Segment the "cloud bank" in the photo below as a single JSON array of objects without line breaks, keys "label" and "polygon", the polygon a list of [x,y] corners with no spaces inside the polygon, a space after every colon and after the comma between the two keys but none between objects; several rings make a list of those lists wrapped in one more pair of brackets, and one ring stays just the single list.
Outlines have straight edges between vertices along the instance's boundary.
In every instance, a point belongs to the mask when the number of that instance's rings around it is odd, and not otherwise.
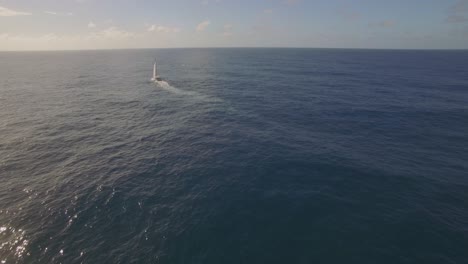
[{"label": "cloud bank", "polygon": [[196,28],[196,31],[199,32],[203,31],[212,23],[208,20],[207,20],[205,21],[204,21],[198,24]]},{"label": "cloud bank", "polygon": [[27,12],[17,11],[4,7],[0,6],[0,16],[7,17],[20,16],[31,15],[31,13]]},{"label": "cloud bank", "polygon": [[177,33],[181,31],[181,29],[177,27],[170,27],[159,25],[157,25],[153,24],[148,27],[147,31],[152,32],[169,33]]}]

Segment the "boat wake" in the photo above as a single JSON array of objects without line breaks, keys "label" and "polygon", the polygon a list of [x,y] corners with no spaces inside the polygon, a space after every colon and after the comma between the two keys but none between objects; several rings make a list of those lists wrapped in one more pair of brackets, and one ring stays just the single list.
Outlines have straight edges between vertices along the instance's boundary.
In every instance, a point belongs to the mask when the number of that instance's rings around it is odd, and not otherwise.
[{"label": "boat wake", "polygon": [[154,81],[157,85],[165,90],[175,94],[182,95],[196,95],[196,93],[187,91],[184,91],[170,85],[168,82],[164,81]]},{"label": "boat wake", "polygon": [[200,94],[196,92],[182,90],[170,85],[169,83],[165,81],[159,76],[157,71],[156,62],[155,62],[153,66],[153,76],[151,80],[153,82],[157,85],[165,90],[174,94],[178,95],[191,96],[189,97],[200,99],[200,100],[219,101],[220,99],[215,98]]},{"label": "boat wake", "polygon": [[210,96],[204,95],[197,92],[191,91],[185,91],[170,85],[168,82],[162,80],[160,81],[154,81],[155,84],[159,87],[166,91],[176,95],[184,96],[188,96],[192,98],[204,101],[221,101],[221,99]]}]

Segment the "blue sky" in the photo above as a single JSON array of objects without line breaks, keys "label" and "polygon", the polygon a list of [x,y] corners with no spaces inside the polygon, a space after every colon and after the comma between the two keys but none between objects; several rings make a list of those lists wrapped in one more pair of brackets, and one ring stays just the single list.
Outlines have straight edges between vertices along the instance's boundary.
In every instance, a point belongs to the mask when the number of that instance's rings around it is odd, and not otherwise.
[{"label": "blue sky", "polygon": [[315,47],[342,48],[379,48],[464,49],[468,48],[468,0],[395,0],[391,1],[375,0],[176,0],[169,1],[155,0],[0,0],[0,50],[100,49],[127,48],[206,47]]}]

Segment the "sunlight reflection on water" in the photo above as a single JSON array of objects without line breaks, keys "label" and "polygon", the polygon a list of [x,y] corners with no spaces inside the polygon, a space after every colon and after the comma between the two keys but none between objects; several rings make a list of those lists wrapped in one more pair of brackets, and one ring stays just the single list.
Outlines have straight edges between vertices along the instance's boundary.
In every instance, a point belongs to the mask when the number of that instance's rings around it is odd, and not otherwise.
[{"label": "sunlight reflection on water", "polygon": [[22,229],[17,229],[13,227],[5,226],[0,226],[0,253],[1,263],[7,263],[8,260],[13,260],[13,262],[20,260],[23,256],[28,255],[27,248],[29,241],[26,237],[26,231]]}]

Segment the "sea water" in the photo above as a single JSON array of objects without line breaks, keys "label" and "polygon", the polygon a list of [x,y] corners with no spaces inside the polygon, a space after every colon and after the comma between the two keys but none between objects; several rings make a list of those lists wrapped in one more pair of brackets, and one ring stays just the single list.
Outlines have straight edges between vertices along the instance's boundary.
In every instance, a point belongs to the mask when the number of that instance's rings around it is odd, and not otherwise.
[{"label": "sea water", "polygon": [[[365,263],[468,263],[468,51],[329,50],[325,49],[162,49],[146,50],[44,52],[22,52],[0,53],[0,259],[4,263]],[[164,83],[151,83],[153,61],[156,57]]]}]

